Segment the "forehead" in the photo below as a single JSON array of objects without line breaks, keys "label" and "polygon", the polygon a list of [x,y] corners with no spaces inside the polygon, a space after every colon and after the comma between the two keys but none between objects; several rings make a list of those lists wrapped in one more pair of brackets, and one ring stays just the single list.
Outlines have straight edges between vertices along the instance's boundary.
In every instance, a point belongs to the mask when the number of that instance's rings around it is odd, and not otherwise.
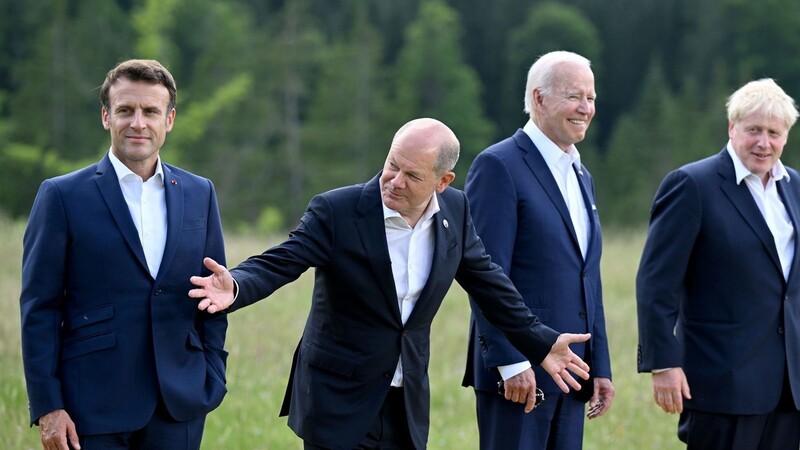
[{"label": "forehead", "polygon": [[142,81],[132,81],[126,78],[121,78],[110,86],[108,97],[111,104],[141,104],[151,106],[158,106],[166,108],[169,103],[170,95],[166,87],[160,84],[153,84]]},{"label": "forehead", "polygon": [[553,83],[555,87],[567,90],[577,90],[594,91],[594,77],[592,72],[588,67],[573,63],[562,63],[557,66],[556,69]]},{"label": "forehead", "polygon": [[756,127],[784,132],[788,130],[788,127],[784,121],[774,116],[769,116],[757,113],[742,117],[736,124],[744,128]]},{"label": "forehead", "polygon": [[393,163],[399,168],[409,171],[419,171],[432,170],[436,159],[436,153],[435,149],[425,146],[411,144],[421,144],[421,142],[399,140],[391,148],[387,158],[387,162]]}]

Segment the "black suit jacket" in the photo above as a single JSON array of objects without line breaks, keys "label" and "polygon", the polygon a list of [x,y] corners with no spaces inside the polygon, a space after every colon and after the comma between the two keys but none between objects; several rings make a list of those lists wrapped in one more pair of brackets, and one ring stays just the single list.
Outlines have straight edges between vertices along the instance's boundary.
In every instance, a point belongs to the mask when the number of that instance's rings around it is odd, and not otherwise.
[{"label": "black suit jacket", "polygon": [[[778,403],[787,367],[796,407],[800,408],[800,250],[800,236],[795,236],[795,254],[789,278],[785,280],[772,235],[745,183],[737,185],[733,162],[726,149],[718,155],[687,165],[671,173],[662,181],[653,205],[650,227],[636,282],[639,325],[638,368],[641,373],[661,368],[683,367],[693,396],[684,402],[687,408],[716,413],[744,415],[763,414],[774,410]],[[787,167],[791,180],[777,181],[777,189],[797,233],[800,229],[800,173]]]},{"label": "black suit jacket", "polygon": [[303,440],[326,447],[352,449],[362,440],[375,419],[387,393],[398,359],[402,357],[405,399],[411,436],[417,448],[426,448],[429,424],[429,393],[428,370],[431,323],[454,278],[473,297],[488,319],[504,332],[533,363],[540,363],[557,339],[557,333],[543,325],[533,316],[500,268],[491,262],[475,232],[464,193],[450,187],[438,196],[440,210],[434,217],[435,246],[430,276],[407,323],[403,325],[398,307],[385,231],[379,180],[377,176],[365,184],[341,188],[313,197],[300,223],[285,242],[245,261],[231,271],[239,286],[239,295],[232,308],[240,308],[269,295],[281,286],[295,279],[309,267],[316,267],[312,305],[302,339],[295,354],[282,414],[289,413],[289,425]]}]

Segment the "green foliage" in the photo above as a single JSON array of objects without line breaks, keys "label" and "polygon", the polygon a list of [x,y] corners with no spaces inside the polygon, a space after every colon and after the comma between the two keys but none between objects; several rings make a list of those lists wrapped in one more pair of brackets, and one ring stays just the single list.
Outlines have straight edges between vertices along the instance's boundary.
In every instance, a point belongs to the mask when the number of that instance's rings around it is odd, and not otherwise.
[{"label": "green foliage", "polygon": [[561,50],[576,52],[595,62],[601,55],[601,45],[598,33],[593,24],[575,7],[549,1],[541,3],[536,3],[532,6],[525,22],[511,32],[506,53],[508,69],[505,73],[504,94],[500,101],[506,104],[507,122],[515,121],[521,127],[528,118],[523,112],[525,87],[529,68],[538,57],[550,51]]},{"label": "green foliage", "polygon": [[[409,0],[402,2],[362,0],[80,0],[0,0],[0,157],[8,164],[0,172],[11,179],[0,183],[0,209],[13,217],[25,217],[41,179],[96,161],[109,146],[109,136],[99,123],[98,87],[108,69],[127,58],[157,58],[171,70],[179,86],[177,124],[167,140],[163,159],[214,180],[226,226],[252,228],[265,208],[277,208],[285,228],[293,225],[312,195],[339,185],[365,181],[380,169],[394,131],[410,118],[433,116],[452,126],[463,146],[455,186],[461,186],[473,156],[495,140],[504,138],[525,122],[521,101],[527,69],[538,55],[554,49],[574,50],[592,59],[598,96],[597,114],[586,140],[578,145],[596,179],[605,220],[625,224],[645,222],[653,190],[664,173],[690,158],[711,154],[725,142],[724,97],[752,78],[773,77],[794,97],[800,96],[800,62],[793,57],[800,49],[800,3],[792,0],[667,2],[652,0],[572,0],[565,2],[538,0]],[[792,133],[782,159],[791,166],[800,163],[800,134]],[[47,164],[26,155],[51,158]]]},{"label": "green foliage", "polygon": [[599,192],[600,202],[603,206],[603,219],[605,224],[644,224],[649,217],[650,204],[656,189],[662,178],[670,171],[688,162],[718,153],[727,140],[724,107],[724,97],[719,96],[719,90],[714,87],[703,93],[691,83],[680,93],[673,92],[667,85],[659,65],[653,65],[645,82],[640,99],[631,113],[622,116],[610,139],[610,145],[595,181],[601,187]]},{"label": "green foliage", "polygon": [[[486,147],[493,132],[493,125],[484,115],[480,105],[480,84],[476,73],[463,61],[458,44],[461,30],[457,13],[440,0],[427,0],[421,4],[417,19],[407,27],[404,44],[396,62],[395,109],[400,124],[417,117],[433,117],[446,123],[458,136],[461,144],[461,156],[455,172],[465,175],[474,156]],[[463,185],[463,177],[456,179],[455,185]]]}]

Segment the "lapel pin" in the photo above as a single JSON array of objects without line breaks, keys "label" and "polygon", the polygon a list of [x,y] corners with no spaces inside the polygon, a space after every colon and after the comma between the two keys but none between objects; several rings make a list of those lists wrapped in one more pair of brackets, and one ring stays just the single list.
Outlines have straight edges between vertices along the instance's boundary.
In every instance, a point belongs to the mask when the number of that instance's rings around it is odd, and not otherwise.
[{"label": "lapel pin", "polygon": [[171,184],[176,185],[178,184],[176,180],[172,179],[174,180],[171,180]]},{"label": "lapel pin", "polygon": [[449,226],[449,224],[447,220],[445,219],[444,218],[442,222],[444,227],[444,228],[448,228]]}]

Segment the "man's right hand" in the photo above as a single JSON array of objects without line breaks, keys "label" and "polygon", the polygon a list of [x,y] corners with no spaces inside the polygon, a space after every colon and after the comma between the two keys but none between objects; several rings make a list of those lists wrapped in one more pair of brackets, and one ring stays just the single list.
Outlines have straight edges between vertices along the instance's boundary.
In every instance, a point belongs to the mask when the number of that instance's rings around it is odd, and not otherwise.
[{"label": "man's right hand", "polygon": [[530,412],[536,407],[536,381],[534,372],[531,368],[527,368],[526,370],[504,381],[503,385],[506,399],[515,402],[525,404],[525,414]]},{"label": "man's right hand", "polygon": [[691,399],[690,391],[687,379],[682,368],[678,367],[652,373],[653,385],[653,393],[656,404],[669,414],[682,413],[683,409],[683,398]]},{"label": "man's right hand", "polygon": [[568,347],[573,343],[584,342],[590,340],[591,334],[573,334],[565,333],[558,336],[556,343],[552,346],[551,350],[542,362],[541,367],[545,369],[563,392],[568,393],[571,385],[576,391],[581,389],[579,382],[572,377],[571,372],[586,380],[589,380],[589,366]]},{"label": "man's right hand", "polygon": [[203,261],[204,265],[213,273],[206,277],[194,276],[190,278],[190,282],[199,288],[189,290],[189,297],[201,299],[198,303],[198,309],[205,310],[210,313],[214,313],[228,308],[234,302],[234,280],[230,273],[226,268],[207,256]]},{"label": "man's right hand", "polygon": [[78,450],[81,448],[75,425],[67,413],[63,408],[49,412],[39,418],[39,423],[42,445],[45,450],[69,450],[70,448]]}]

